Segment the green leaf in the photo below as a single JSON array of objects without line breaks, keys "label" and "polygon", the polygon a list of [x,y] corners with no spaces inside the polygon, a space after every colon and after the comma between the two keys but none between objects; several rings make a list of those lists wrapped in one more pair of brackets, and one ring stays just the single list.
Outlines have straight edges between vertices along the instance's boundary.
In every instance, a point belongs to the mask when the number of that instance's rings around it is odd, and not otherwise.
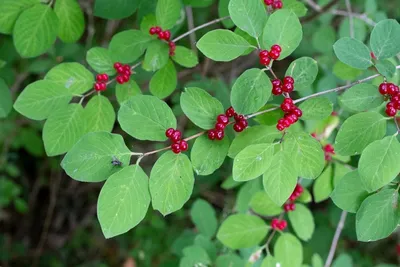
[{"label": "green leaf", "polygon": [[23,13],[18,17],[13,30],[13,37],[15,48],[22,57],[29,58],[38,56],[44,53],[52,46],[56,39],[59,26],[59,22],[57,16],[53,10],[49,5],[37,4],[22,12]]},{"label": "green leaf", "polygon": [[58,37],[64,42],[70,43],[78,41],[84,32],[85,27],[85,23],[84,16],[79,4],[78,4],[77,0],[59,0],[55,2],[54,11],[58,17],[59,21]]},{"label": "green leaf", "polygon": [[303,115],[300,119],[307,120],[322,120],[330,116],[333,110],[333,104],[328,98],[324,97],[317,97],[315,98],[311,98],[307,100],[300,104],[299,108],[303,111]]},{"label": "green leaf", "polygon": [[147,71],[153,71],[153,72],[162,68],[168,63],[169,59],[169,47],[166,43],[156,40],[152,42],[148,46],[142,66],[143,69]]},{"label": "green leaf", "polygon": [[321,53],[330,55],[332,52],[332,47],[337,39],[336,36],[336,31],[332,26],[328,25],[321,25],[315,32],[312,36],[312,45],[316,51],[317,51]]},{"label": "green leaf", "polygon": [[236,187],[237,187],[243,183],[234,181],[232,176],[229,176],[229,177],[225,179],[223,183],[221,184],[221,188],[225,189],[226,190],[232,189]]},{"label": "green leaf", "polygon": [[184,67],[189,68],[195,67],[199,62],[198,63],[198,58],[195,52],[194,51],[183,46],[176,46],[175,55],[171,57],[175,62]]},{"label": "green leaf", "polygon": [[256,246],[264,239],[268,232],[270,228],[263,220],[256,216],[244,214],[236,214],[230,216],[223,222],[218,231],[217,235],[217,239],[223,243],[226,246],[232,249],[246,248]]},{"label": "green leaf", "polygon": [[207,201],[201,199],[197,199],[193,204],[191,208],[190,213],[191,218],[197,229],[200,233],[208,237],[212,238],[216,232],[218,226],[218,222],[216,216],[215,210],[213,208]]},{"label": "green leaf", "polygon": [[6,118],[11,111],[13,106],[11,93],[10,90],[4,80],[0,78],[0,118]]},{"label": "green leaf", "polygon": [[[365,22],[359,19],[355,18],[353,18],[353,22],[354,32],[354,38],[362,42],[364,41],[367,35],[367,31],[366,24]],[[350,20],[347,16],[345,18],[340,25],[339,32],[339,36],[340,38],[345,37],[351,37],[350,30]]]},{"label": "green leaf", "polygon": [[149,31],[149,30],[157,24],[156,18],[154,14],[147,14],[147,15],[143,17],[140,23],[140,29],[143,33],[150,34]]},{"label": "green leaf", "polygon": [[247,213],[249,210],[249,204],[254,194],[260,191],[263,191],[262,183],[260,178],[259,178],[243,183],[239,183],[243,185],[239,189],[236,199],[234,210],[241,213]]},{"label": "green leaf", "polygon": [[301,242],[297,238],[291,234],[287,233],[283,233],[278,239],[275,244],[274,247],[275,258],[277,262],[279,262],[281,267],[300,267],[302,263],[303,259],[303,250]]},{"label": "green leaf", "polygon": [[310,86],[315,80],[317,76],[318,72],[318,67],[317,63],[314,59],[307,57],[304,57],[297,59],[292,62],[287,70],[285,75],[288,76],[292,76],[295,81],[295,87],[300,86],[298,87],[303,87]]},{"label": "green leaf", "polygon": [[35,82],[28,85],[22,92],[19,96],[14,104],[14,109],[24,116],[34,120],[43,120],[48,118],[56,109],[61,108],[65,106],[69,103],[72,98],[72,93],[66,90],[65,88],[54,82],[46,80],[40,80]]},{"label": "green leaf", "polygon": [[186,116],[196,125],[201,128],[206,130],[215,128],[216,117],[220,114],[224,113],[223,107],[220,101],[213,97],[208,93],[204,90],[196,87],[188,87],[190,88],[185,88],[185,91],[181,95],[180,101],[181,107]]},{"label": "green leaf", "polygon": [[7,34],[11,34],[16,21],[20,14],[26,9],[35,4],[39,3],[39,0],[21,0],[17,1],[13,0],[1,0],[0,3],[0,33]]},{"label": "green leaf", "polygon": [[121,84],[117,84],[116,87],[116,97],[119,104],[121,104],[125,101],[132,97],[137,95],[142,94],[141,90],[137,84],[133,79],[130,79],[127,83]]},{"label": "green leaf", "polygon": [[194,184],[194,177],[190,160],[188,158],[185,154],[175,154],[171,151],[168,151],[161,156],[156,162],[151,171],[150,178],[150,182],[149,186],[152,199],[152,204],[154,209],[160,211],[165,216],[182,208],[182,207],[191,196]]},{"label": "green leaf", "polygon": [[251,199],[250,203],[250,207],[254,212],[263,216],[275,216],[281,214],[283,211],[282,207],[274,203],[265,191],[260,191],[255,193]]},{"label": "green leaf", "polygon": [[297,201],[301,202],[302,203],[310,203],[312,201],[312,197],[311,194],[308,189],[304,188],[304,190],[302,194],[298,197]]},{"label": "green leaf", "polygon": [[117,0],[113,1],[103,0],[97,0],[95,1],[94,10],[94,15],[105,19],[122,19],[130,16],[135,12],[138,7],[140,3],[140,1],[135,1]]},{"label": "green leaf", "polygon": [[222,141],[216,140],[209,140],[206,135],[203,135],[196,139],[196,140],[191,151],[191,157],[193,168],[197,175],[210,175],[222,165],[227,155],[229,147],[229,140],[226,136]]},{"label": "green leaf", "polygon": [[293,191],[297,183],[297,176],[293,161],[290,154],[284,153],[284,151],[280,151],[276,153],[272,159],[272,162],[268,169],[263,176],[263,182],[264,188],[268,195],[276,204],[280,206],[284,204],[287,200]]},{"label": "green leaf", "polygon": [[267,17],[264,6],[262,2],[257,0],[231,0],[228,7],[231,18],[235,25],[253,37],[258,38],[262,33],[265,25],[267,21]]},{"label": "green leaf", "polygon": [[150,204],[150,195],[148,187],[148,177],[139,165],[131,165],[110,176],[102,188],[98,199],[97,212],[102,231],[105,237],[110,238],[125,233],[136,226],[144,219]]},{"label": "green leaf", "polygon": [[262,111],[271,109],[275,109],[255,117],[254,120],[261,124],[266,125],[272,126],[276,127],[277,121],[284,116],[284,112],[280,109],[279,105],[275,104],[268,104],[263,107],[259,110]]},{"label": "green leaf", "polygon": [[314,253],[312,257],[312,267],[323,267],[324,265],[324,263],[320,255],[315,253]]},{"label": "green leaf", "polygon": [[348,65],[355,68],[360,69],[366,69],[372,65],[371,57],[370,52],[367,46],[360,41],[349,37],[345,37],[340,39],[335,43],[333,47],[335,53],[339,60]]},{"label": "green leaf", "polygon": [[277,265],[279,266],[276,260],[272,255],[268,255],[268,256],[264,258],[262,262],[261,267],[276,267]]},{"label": "green leaf", "polygon": [[229,149],[228,156],[233,158],[241,151],[248,146],[258,144],[268,143],[272,143],[276,139],[281,137],[282,135],[276,128],[275,126],[256,125],[258,126],[253,126],[238,134],[233,141]]},{"label": "green leaf", "polygon": [[336,186],[332,194],[331,193],[331,198],[337,207],[341,209],[349,212],[356,213],[364,199],[368,197],[368,193],[362,185],[361,177],[360,176],[358,170],[354,170],[354,171],[347,173],[339,182]]},{"label": "green leaf", "polygon": [[399,196],[397,191],[393,189],[385,189],[370,196],[364,200],[357,213],[356,220],[356,226],[357,238],[359,241],[366,242],[374,241],[388,237],[397,227],[400,214],[398,199]]},{"label": "green leaf", "polygon": [[269,169],[273,159],[275,144],[257,144],[248,146],[241,151],[237,155],[234,159],[233,168],[232,174],[235,181],[246,181],[254,179],[258,177],[264,173]]},{"label": "green leaf", "polygon": [[237,255],[235,254],[226,254],[218,256],[218,257],[215,264],[216,264],[216,267],[243,267],[245,264],[244,260]]},{"label": "green leaf", "polygon": [[224,18],[229,17],[226,19],[222,20],[222,23],[225,28],[231,28],[235,26],[232,20],[230,19],[228,6],[230,1],[231,0],[219,0],[218,3],[218,12],[219,18]]},{"label": "green leaf", "polygon": [[86,125],[86,132],[95,132],[100,131],[111,132],[114,126],[116,115],[113,107],[109,99],[101,95],[96,96],[92,97],[85,107],[84,112],[85,121]]},{"label": "green leaf", "polygon": [[293,163],[296,170],[298,176],[309,179],[313,179],[319,176],[324,168],[325,162],[324,157],[324,153],[319,142],[310,135],[303,132],[293,132],[286,135],[284,142],[284,151],[293,158]]},{"label": "green leaf", "polygon": [[282,50],[279,60],[283,59],[290,55],[299,45],[302,39],[303,34],[301,25],[299,19],[294,12],[287,10],[283,9],[274,12],[268,20],[263,32],[262,47],[269,50],[273,44],[277,44],[281,46]]},{"label": "green leaf", "polygon": [[116,71],[113,66],[113,62],[111,58],[111,53],[107,49],[100,47],[96,47],[92,48],[88,51],[86,56],[86,60],[92,69],[99,73],[105,73],[109,75],[113,75],[117,72]]},{"label": "green leaf", "polygon": [[396,136],[389,136],[381,140],[374,141],[374,142],[367,146],[361,155],[359,163],[359,172],[362,183],[368,192],[373,192],[386,185],[394,179],[400,172],[400,166],[399,162],[400,154],[400,144]]},{"label": "green leaf", "polygon": [[109,45],[109,50],[111,54],[112,60],[115,62],[127,63],[131,63],[135,61],[142,56],[149,44],[152,39],[146,32],[146,34],[138,30],[127,30],[114,35]]},{"label": "green leaf", "polygon": [[61,163],[61,166],[70,177],[78,181],[87,182],[98,182],[106,180],[111,175],[122,169],[120,166],[114,166],[112,163],[113,160],[117,160],[121,162],[122,167],[128,166],[131,158],[131,152],[124,143],[122,136],[105,132],[93,132],[85,135],[72,147],[66,155]]},{"label": "green leaf", "polygon": [[296,234],[301,240],[306,241],[310,240],[314,232],[315,226],[314,219],[312,214],[310,210],[305,206],[303,204],[297,203],[296,206],[295,210],[288,213],[288,216],[291,224]]},{"label": "green leaf", "polygon": [[218,29],[220,30],[214,30],[207,33],[197,42],[197,46],[200,51],[207,57],[215,61],[222,61],[226,62],[237,58],[243,54],[247,49],[252,47],[244,38],[232,32],[233,31]]},{"label": "green leaf", "polygon": [[[212,242],[210,237],[206,237],[205,235],[200,234],[198,235],[197,235],[194,241],[194,244],[202,247],[207,253],[211,259],[211,260],[215,261],[217,257],[217,250],[216,245],[213,241]],[[215,229],[214,234],[216,230],[216,229]],[[216,227],[217,228],[217,224]]]},{"label": "green leaf", "polygon": [[94,83],[94,78],[93,74],[82,65],[78,63],[62,63],[53,68],[49,71],[45,77],[45,80],[51,81],[55,83],[64,87],[66,91],[68,91],[72,94],[81,94],[92,88]]},{"label": "green leaf", "polygon": [[172,28],[172,27],[176,25],[181,16],[181,2],[178,0],[158,0],[156,8],[156,15],[158,26],[160,26],[163,30],[167,30]]},{"label": "green leaf", "polygon": [[336,61],[335,65],[333,67],[333,74],[340,79],[344,81],[353,80],[355,80],[363,71],[359,69],[354,68],[340,61]]},{"label": "green leaf", "polygon": [[149,88],[150,92],[155,96],[161,99],[166,97],[173,93],[177,85],[177,75],[175,67],[172,61],[170,59],[167,64],[162,68],[158,71],[155,74],[150,81]]},{"label": "green leaf", "polygon": [[143,95],[136,95],[121,104],[121,107],[118,113],[118,120],[122,129],[127,133],[137,139],[141,140],[164,141],[166,140],[165,131],[169,128],[176,128],[176,119],[170,107],[164,102],[153,96]]},{"label": "green leaf", "polygon": [[399,47],[400,39],[400,24],[396,20],[392,19],[387,19],[379,22],[374,28],[371,33],[370,44],[372,51],[377,59],[383,59],[390,58],[394,56],[400,52],[400,45]]},{"label": "green leaf", "polygon": [[64,108],[57,109],[53,114],[51,114],[45,123],[43,129],[43,140],[46,153],[49,156],[54,156],[63,154],[69,151],[75,144],[85,133],[85,129],[84,112],[83,107],[79,104],[70,104]]},{"label": "green leaf", "polygon": [[333,190],[333,169],[331,164],[330,163],[327,167],[314,183],[313,191],[314,195],[314,201],[317,203],[321,202],[329,198]]},{"label": "green leaf", "polygon": [[203,266],[209,266],[211,263],[210,257],[208,255],[206,250],[200,246],[196,245],[192,245],[183,249],[183,251],[184,257],[181,259],[179,267],[194,266],[198,266],[196,265]]},{"label": "green leaf", "polygon": [[233,107],[238,114],[249,114],[257,111],[266,104],[271,94],[272,85],[268,77],[264,72],[264,70],[254,68],[245,71],[236,81],[232,88],[231,95],[230,99]]},{"label": "green leaf", "polygon": [[200,7],[207,7],[213,4],[214,0],[183,0],[183,2],[185,5],[189,5],[193,7],[199,8]]},{"label": "green leaf", "polygon": [[252,52],[254,51],[254,47],[258,47],[257,39],[251,36],[246,32],[237,27],[234,29],[234,33],[237,34],[245,39],[250,45],[255,46],[250,48],[249,48],[241,55],[243,56],[248,55]]},{"label": "green leaf", "polygon": [[390,78],[394,76],[396,72],[396,67],[391,61],[387,60],[381,60],[377,62],[375,66],[379,73],[384,76]]},{"label": "green leaf", "polygon": [[360,154],[369,144],[376,140],[380,139],[385,135],[386,131],[386,120],[383,116],[376,112],[365,112],[354,115],[350,117],[342,124],[336,137],[335,144],[335,149],[336,153],[342,156],[347,156]]},{"label": "green leaf", "polygon": [[302,17],[306,15],[307,11],[307,8],[304,3],[301,2],[296,0],[282,0],[283,4],[283,8],[291,11],[295,13],[298,17]]},{"label": "green leaf", "polygon": [[340,97],[340,101],[343,105],[349,109],[354,111],[361,112],[366,110],[370,110],[380,106],[383,101],[383,96],[379,92],[378,88],[371,84],[362,83],[354,86],[349,89]]}]

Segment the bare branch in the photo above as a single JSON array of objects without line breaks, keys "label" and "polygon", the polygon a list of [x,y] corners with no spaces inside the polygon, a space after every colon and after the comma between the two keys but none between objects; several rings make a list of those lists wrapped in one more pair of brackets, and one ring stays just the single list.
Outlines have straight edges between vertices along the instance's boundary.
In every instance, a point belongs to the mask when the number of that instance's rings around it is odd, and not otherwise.
[{"label": "bare branch", "polygon": [[342,230],[343,230],[345,221],[346,221],[347,213],[346,211],[343,211],[340,218],[338,225],[336,229],[334,237],[332,241],[331,247],[326,261],[324,267],[330,267],[332,263],[336,250],[337,246]]}]

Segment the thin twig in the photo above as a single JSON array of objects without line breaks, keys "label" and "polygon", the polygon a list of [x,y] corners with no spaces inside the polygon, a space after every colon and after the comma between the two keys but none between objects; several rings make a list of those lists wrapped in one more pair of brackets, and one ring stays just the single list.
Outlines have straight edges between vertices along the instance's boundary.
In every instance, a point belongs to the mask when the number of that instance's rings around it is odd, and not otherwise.
[{"label": "thin twig", "polygon": [[344,211],[342,213],[333,238],[329,253],[326,261],[324,267],[330,267],[336,251],[337,246],[342,230],[343,230],[345,221],[346,221],[347,213],[348,212]]},{"label": "thin twig", "polygon": [[354,38],[354,24],[352,12],[350,0],[345,0],[346,4],[347,12],[348,10],[349,19],[350,37],[353,38]]},{"label": "thin twig", "polygon": [[[315,9],[315,12],[312,14],[308,16],[301,19],[301,22],[304,23],[311,21],[315,19],[321,15],[326,12],[336,4],[340,1],[338,0],[332,0],[324,6],[319,9],[320,10]],[[307,2],[309,2],[308,0]]]},{"label": "thin twig", "polygon": [[191,47],[193,51],[195,51],[197,54],[196,41],[196,37],[195,33],[196,32],[191,30],[195,29],[194,28],[194,24],[192,8],[191,6],[187,6],[186,8],[187,20],[189,32],[190,31],[192,31],[190,34],[191,35],[189,35]]},{"label": "thin twig", "polygon": [[347,11],[339,10],[331,10],[330,13],[334,15],[344,16],[347,17],[351,16],[354,18],[356,18],[363,21],[367,24],[371,26],[375,26],[376,24],[376,22],[369,18],[368,18],[367,14],[349,13]]}]

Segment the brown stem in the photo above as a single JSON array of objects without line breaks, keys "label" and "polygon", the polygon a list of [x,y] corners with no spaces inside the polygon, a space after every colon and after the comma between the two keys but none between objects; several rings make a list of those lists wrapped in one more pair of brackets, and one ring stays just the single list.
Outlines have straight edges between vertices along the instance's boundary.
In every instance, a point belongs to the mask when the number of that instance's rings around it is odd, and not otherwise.
[{"label": "brown stem", "polygon": [[330,267],[332,263],[336,250],[337,246],[342,230],[343,230],[345,221],[346,221],[347,213],[348,212],[344,211],[342,213],[337,227],[335,233],[330,249],[329,254],[325,263],[324,267]]},{"label": "brown stem", "polygon": [[314,10],[316,11],[312,14],[308,16],[301,19],[301,22],[304,23],[309,22],[315,19],[321,15],[326,12],[336,4],[340,1],[338,0],[331,0],[329,3],[324,6],[319,9],[321,10]]}]

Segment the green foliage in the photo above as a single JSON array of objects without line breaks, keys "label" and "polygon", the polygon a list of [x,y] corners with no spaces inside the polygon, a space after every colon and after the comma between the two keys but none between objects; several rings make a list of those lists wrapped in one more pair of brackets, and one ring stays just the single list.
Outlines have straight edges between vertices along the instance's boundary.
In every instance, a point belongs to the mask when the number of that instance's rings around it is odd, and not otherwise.
[{"label": "green foliage", "polygon": [[380,106],[383,101],[383,96],[381,95],[376,87],[370,84],[359,84],[352,87],[348,90],[340,97],[340,101],[345,107],[349,109],[357,112],[361,112],[366,110],[370,110],[379,106]]},{"label": "green foliage", "polygon": [[139,1],[133,1],[117,0],[112,2],[105,0],[97,0],[95,1],[94,10],[94,15],[102,18],[109,19],[121,19],[127,17],[131,15],[135,12],[139,5]]},{"label": "green foliage", "polygon": [[86,56],[86,60],[92,69],[99,73],[105,73],[109,75],[114,75],[116,72],[113,66],[113,63],[110,51],[104,48],[100,47],[93,47],[88,51]]},{"label": "green foliage", "polygon": [[295,233],[301,239],[305,241],[306,241],[310,240],[313,234],[315,226],[314,219],[312,214],[310,210],[305,206],[301,204],[296,204],[296,209],[293,211],[288,213],[288,216]]},{"label": "green foliage", "polygon": [[157,23],[162,29],[166,30],[172,28],[180,18],[180,16],[181,4],[179,0],[159,0],[157,3],[156,9],[156,13]]},{"label": "green foliage", "polygon": [[303,249],[302,245],[298,239],[294,236],[287,233],[283,233],[278,239],[275,244],[274,248],[275,254],[275,258],[277,262],[280,262],[282,267],[300,267],[303,260]]},{"label": "green foliage", "polygon": [[333,109],[333,105],[329,100],[328,98],[324,97],[318,97],[316,98],[312,98],[305,101],[301,104],[300,105],[299,107],[303,112],[302,120],[321,120],[327,118],[332,113]]},{"label": "green foliage", "polygon": [[314,59],[307,57],[303,57],[293,61],[289,66],[287,70],[285,75],[288,76],[292,76],[295,81],[295,87],[298,87],[297,86],[301,88],[308,86],[310,86],[315,80],[317,76],[318,72],[318,67],[317,63]]},{"label": "green foliage", "polygon": [[168,62],[165,66],[155,73],[150,82],[149,88],[151,93],[159,98],[164,98],[170,95],[175,89],[177,85],[177,76],[176,69],[172,61],[168,61]]},{"label": "green foliage", "polygon": [[371,33],[370,43],[372,51],[377,59],[384,59],[392,57],[399,53],[400,49],[398,45],[400,41],[400,25],[397,21],[393,20],[382,20],[375,26]]},{"label": "green foliage", "polygon": [[197,55],[191,50],[183,46],[177,46],[175,51],[175,55],[171,57],[175,62],[184,67],[189,68],[195,67],[195,66],[199,64]]},{"label": "green foliage", "polygon": [[340,39],[335,43],[333,47],[335,53],[339,60],[348,65],[355,68],[360,69],[366,69],[372,65],[370,53],[368,47],[360,41],[349,37],[345,37]]},{"label": "green foliage", "polygon": [[64,42],[76,42],[82,35],[84,31],[85,25],[84,16],[82,11],[77,1],[78,0],[60,0],[55,2],[54,11],[59,19],[59,24],[58,37]]},{"label": "green foliage", "polygon": [[127,30],[114,35],[109,45],[109,48],[113,62],[129,63],[133,62],[143,55],[149,44],[152,39],[149,35],[137,30]]},{"label": "green foliage", "polygon": [[1,94],[0,103],[0,118],[4,118],[7,117],[10,112],[12,108],[13,103],[12,102],[12,98],[11,93],[7,85],[3,79],[0,79],[0,96]]},{"label": "green foliage", "polygon": [[211,205],[207,201],[199,199],[194,202],[190,211],[190,216],[196,227],[198,231],[202,234],[207,237],[212,238],[216,232],[218,225],[216,216],[215,211]]}]

